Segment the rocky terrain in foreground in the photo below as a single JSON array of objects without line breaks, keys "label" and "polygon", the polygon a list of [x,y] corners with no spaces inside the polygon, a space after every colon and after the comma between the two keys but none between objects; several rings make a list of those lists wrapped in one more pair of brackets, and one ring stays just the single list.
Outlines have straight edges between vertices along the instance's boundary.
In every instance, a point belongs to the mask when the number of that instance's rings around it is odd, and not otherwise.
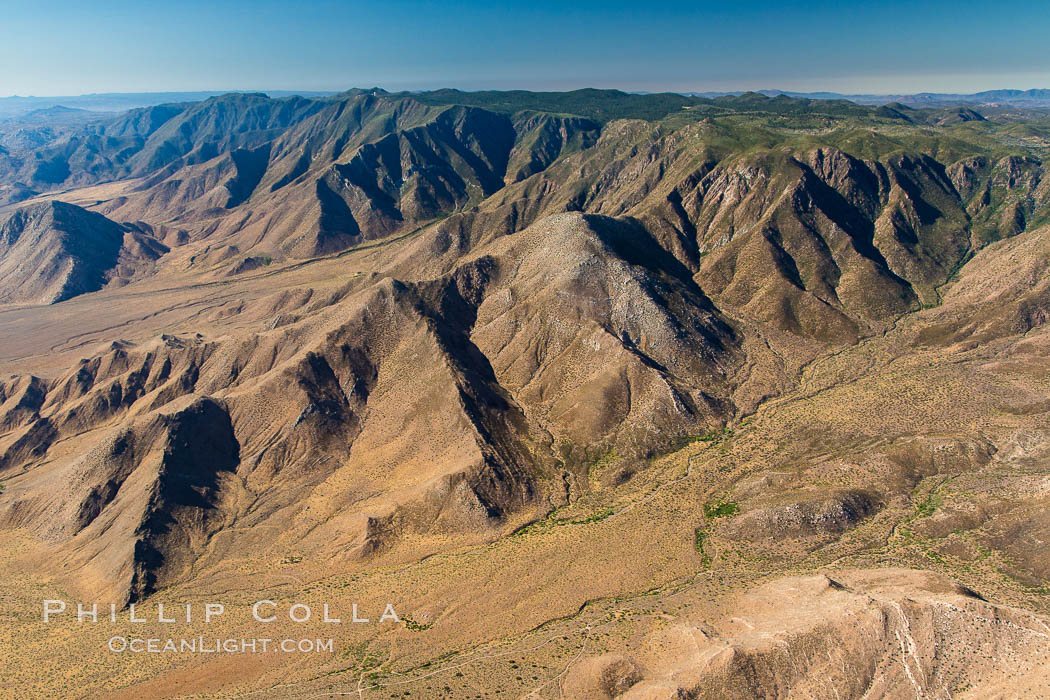
[{"label": "rocky terrain in foreground", "polygon": [[[470,697],[502,693],[564,698],[787,697],[1037,697],[1046,690],[1048,459],[1050,268],[1050,127],[1045,120],[970,116],[953,109],[899,110],[781,97],[674,98],[605,92],[389,94],[370,89],[315,99],[236,95],[142,109],[86,123],[0,129],[0,514],[9,542],[1,591],[20,623],[0,633],[19,649],[48,631],[35,622],[40,596],[128,603],[266,595],[278,602],[398,603],[402,625],[337,632],[337,654],[301,660],[130,658],[113,674],[87,673],[85,693],[305,696],[321,693]],[[64,689],[32,668],[36,648],[1,663],[21,687],[52,695]],[[91,629],[71,641],[68,653],[89,659],[102,653],[106,629]],[[221,630],[242,637],[251,627],[230,619]]]}]

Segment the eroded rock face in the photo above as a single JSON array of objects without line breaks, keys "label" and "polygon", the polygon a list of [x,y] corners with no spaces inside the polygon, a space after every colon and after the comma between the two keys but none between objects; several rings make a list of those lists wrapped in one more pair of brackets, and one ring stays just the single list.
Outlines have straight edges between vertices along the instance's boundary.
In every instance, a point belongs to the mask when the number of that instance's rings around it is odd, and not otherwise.
[{"label": "eroded rock face", "polygon": [[742,514],[731,521],[724,532],[726,537],[751,541],[765,541],[770,542],[783,538],[804,538],[818,536],[837,535],[858,525],[861,521],[877,512],[882,506],[882,497],[877,493],[869,490],[855,489],[829,492],[813,490],[806,492],[786,494],[767,499],[767,503],[750,502]]},{"label": "eroded rock face", "polygon": [[[687,270],[665,252],[641,228],[607,218],[565,214],[547,218],[523,232],[493,243],[488,254],[496,264],[493,289],[479,307],[471,338],[491,362],[495,375],[532,417],[560,443],[581,443],[593,451],[604,442],[630,456],[645,455],[661,444],[654,425],[699,428],[719,421],[731,410],[729,397],[734,368],[741,359],[736,332],[693,282]],[[565,456],[582,460],[582,453]]]},{"label": "eroded rock face", "polygon": [[561,685],[561,696],[584,700],[607,700],[620,696],[639,681],[641,677],[640,671],[632,660],[620,654],[608,654],[601,656],[585,658],[572,666]]}]

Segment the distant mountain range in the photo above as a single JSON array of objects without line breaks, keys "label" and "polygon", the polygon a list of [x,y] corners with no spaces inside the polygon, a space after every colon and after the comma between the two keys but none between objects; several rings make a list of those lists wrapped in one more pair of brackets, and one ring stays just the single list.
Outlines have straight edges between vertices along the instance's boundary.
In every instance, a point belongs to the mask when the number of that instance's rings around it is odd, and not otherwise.
[{"label": "distant mountain range", "polygon": [[[196,102],[231,92],[250,92],[248,91],[192,91],[188,92],[102,93],[98,93],[70,96],[51,96],[47,97],[25,96],[0,97],[0,119],[16,117],[20,118],[28,113],[56,107],[64,107],[95,112],[122,112],[132,109],[154,106],[159,104]],[[314,97],[327,95],[333,92],[275,90],[266,92],[272,97],[282,97],[296,95],[307,97]]]},{"label": "distant mountain range", "polygon": [[[849,94],[829,92],[797,92],[777,90],[763,90],[755,91],[770,97],[781,95],[798,98],[830,100],[845,99],[859,104],[876,105],[899,103],[915,107],[939,107],[953,105],[979,105],[1039,108],[1050,107],[1050,89],[1031,89],[1027,90],[993,90],[967,94],[926,92],[913,94]],[[684,93],[689,96],[713,98],[714,97],[744,95],[745,91],[734,92],[696,92]]]},{"label": "distant mountain range", "polygon": [[[1030,108],[1038,109],[1050,108],[1050,89],[1010,90],[994,90],[968,94],[942,93],[890,94],[850,94],[830,92],[797,92],[770,89],[755,91],[705,92],[686,92],[681,94],[690,97],[712,98],[759,93],[769,97],[784,96],[817,100],[846,100],[865,105],[880,105],[898,103],[913,107],[942,107],[956,105],[975,105]],[[39,97],[29,96],[0,97],[0,120],[16,119],[22,122],[28,115],[39,115],[42,110],[65,108],[87,112],[102,112],[113,113],[163,104],[197,102],[231,92],[227,91],[196,91],[188,92],[103,93],[70,96]],[[334,91],[296,91],[278,90],[265,92],[272,98],[292,96],[319,97],[338,94]],[[66,113],[64,121],[79,121],[75,115]],[[91,119],[91,114],[80,114],[81,119]],[[459,91],[446,91],[452,93],[467,94]],[[251,91],[232,91],[246,93]]]}]

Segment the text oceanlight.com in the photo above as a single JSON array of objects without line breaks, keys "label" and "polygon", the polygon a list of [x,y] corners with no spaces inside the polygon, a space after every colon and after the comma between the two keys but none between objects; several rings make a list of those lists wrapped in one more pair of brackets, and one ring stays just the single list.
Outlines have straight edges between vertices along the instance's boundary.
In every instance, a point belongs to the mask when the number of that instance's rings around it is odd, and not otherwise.
[{"label": "text oceanlight.com", "polygon": [[332,638],[273,639],[267,638],[206,638],[202,636],[194,638],[146,638],[115,636],[108,639],[107,646],[112,653],[267,653],[273,652],[294,653],[334,653],[334,643]]}]

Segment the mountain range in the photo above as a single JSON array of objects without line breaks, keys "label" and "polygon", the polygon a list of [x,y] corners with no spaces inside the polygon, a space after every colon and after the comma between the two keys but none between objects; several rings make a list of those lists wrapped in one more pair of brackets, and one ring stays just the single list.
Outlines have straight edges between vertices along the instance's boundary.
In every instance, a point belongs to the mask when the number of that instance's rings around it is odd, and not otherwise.
[{"label": "mountain range", "polygon": [[[895,102],[914,107],[929,107],[962,105],[996,107],[1006,106],[1013,107],[1028,107],[1042,109],[1050,107],[1050,89],[999,89],[970,93],[943,93],[927,92],[907,94],[850,94],[830,92],[797,92],[777,90],[760,90],[755,92],[771,97],[779,95],[807,99],[848,100],[857,103],[877,106]],[[685,94],[700,97],[714,97],[745,94],[741,92],[694,92]]]},{"label": "mountain range", "polygon": [[[22,121],[34,113],[62,110],[77,110],[103,113],[111,115],[128,110],[172,103],[197,102],[228,93],[221,91],[196,91],[189,92],[105,93],[48,97],[18,96],[0,97],[0,120]],[[928,92],[905,94],[858,94],[827,92],[803,92],[765,89],[752,92],[770,97],[781,95],[803,99],[846,100],[860,104],[877,106],[897,102],[913,107],[938,107],[963,105],[993,107],[1014,107],[1040,109],[1050,108],[1050,89],[1006,90],[991,90],[974,93],[944,93]],[[266,91],[269,96],[276,98],[294,96],[317,98],[336,95],[335,91],[285,91]],[[685,92],[680,94],[688,97],[709,98],[745,95],[748,91],[716,92]],[[409,94],[426,94],[426,91],[417,91]]]},{"label": "mountain range", "polygon": [[[1050,119],[1035,110],[982,109],[981,104],[1041,106],[1039,93],[864,105],[834,96],[630,94],[616,91],[391,93],[375,88],[314,97],[235,93],[87,117],[57,109],[0,124],[0,524],[13,544],[0,560],[12,576],[0,592],[22,604],[31,594],[143,605],[173,597],[265,594],[278,602],[398,602],[403,625],[338,633],[338,655],[280,662],[150,660],[78,679],[93,694],[261,692],[273,697],[370,690],[464,697],[495,691],[579,698],[770,697],[1022,695],[1045,686],[1050,452],[1047,320],[1050,316]],[[28,652],[10,671],[38,693],[64,692]],[[69,654],[96,659],[103,630],[88,631],[67,647]],[[45,631],[35,622],[4,633],[18,645]]]}]

